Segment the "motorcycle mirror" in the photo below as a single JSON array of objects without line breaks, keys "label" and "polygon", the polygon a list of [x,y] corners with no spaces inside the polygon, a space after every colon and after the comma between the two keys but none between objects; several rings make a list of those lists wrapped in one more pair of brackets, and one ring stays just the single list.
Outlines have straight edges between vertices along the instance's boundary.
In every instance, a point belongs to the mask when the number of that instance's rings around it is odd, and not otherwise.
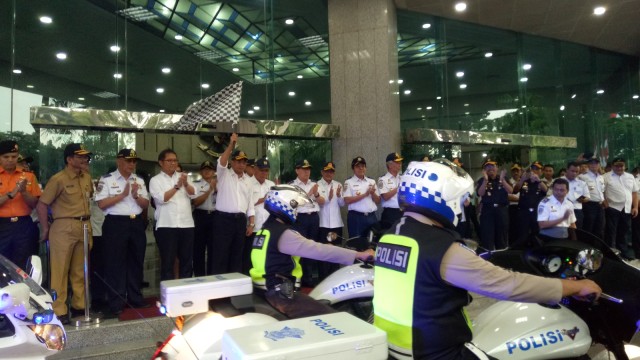
[{"label": "motorcycle mirror", "polygon": [[589,249],[584,249],[579,252],[576,257],[576,263],[582,268],[594,272],[598,270],[601,266],[603,257],[603,254],[600,250],[592,248],[587,248]]},{"label": "motorcycle mirror", "polygon": [[29,269],[29,275],[38,285],[42,285],[43,274],[42,271],[42,263],[40,257],[34,255],[30,257],[28,264],[27,269]]}]

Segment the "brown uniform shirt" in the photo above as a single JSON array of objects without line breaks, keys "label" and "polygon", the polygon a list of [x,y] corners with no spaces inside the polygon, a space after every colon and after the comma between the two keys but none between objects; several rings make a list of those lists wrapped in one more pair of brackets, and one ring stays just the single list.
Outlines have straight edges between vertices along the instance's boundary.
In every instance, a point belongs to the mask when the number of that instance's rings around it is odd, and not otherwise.
[{"label": "brown uniform shirt", "polygon": [[78,175],[67,167],[50,178],[40,198],[41,202],[51,207],[54,220],[59,218],[89,216],[90,214],[89,200],[93,194],[93,189],[91,177],[88,173],[83,172]]}]

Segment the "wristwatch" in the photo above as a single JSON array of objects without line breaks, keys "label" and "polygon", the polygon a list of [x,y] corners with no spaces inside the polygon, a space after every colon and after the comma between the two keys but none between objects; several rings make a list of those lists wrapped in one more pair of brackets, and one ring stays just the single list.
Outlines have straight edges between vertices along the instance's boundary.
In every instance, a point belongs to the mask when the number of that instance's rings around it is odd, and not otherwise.
[{"label": "wristwatch", "polygon": [[255,227],[255,224],[253,223],[251,223],[247,226],[254,227]]},{"label": "wristwatch", "polygon": [[174,185],[174,189],[177,190],[179,190],[179,186],[178,185]]}]

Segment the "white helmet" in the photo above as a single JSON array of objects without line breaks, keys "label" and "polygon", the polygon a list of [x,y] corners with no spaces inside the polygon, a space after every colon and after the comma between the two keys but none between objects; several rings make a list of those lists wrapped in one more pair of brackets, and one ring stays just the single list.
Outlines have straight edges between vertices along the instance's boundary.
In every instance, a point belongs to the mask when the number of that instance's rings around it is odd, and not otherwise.
[{"label": "white helmet", "polygon": [[312,204],[313,200],[309,197],[307,193],[298,186],[294,185],[283,184],[281,185],[272,186],[267,193],[264,205],[265,209],[272,215],[288,223],[295,223],[297,216],[297,209]]},{"label": "white helmet", "polygon": [[446,159],[436,159],[430,162],[411,162],[401,177],[398,195],[401,207],[406,211],[413,211],[429,217],[448,227],[455,226],[458,221],[457,215],[461,213],[462,209],[461,203],[463,198],[473,192],[473,180],[463,169]]}]

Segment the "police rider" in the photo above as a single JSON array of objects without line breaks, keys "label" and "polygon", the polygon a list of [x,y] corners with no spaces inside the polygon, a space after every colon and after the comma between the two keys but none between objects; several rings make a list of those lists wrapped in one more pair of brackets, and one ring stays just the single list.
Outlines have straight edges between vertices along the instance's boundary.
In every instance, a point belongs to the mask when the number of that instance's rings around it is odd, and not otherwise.
[{"label": "police rider", "polygon": [[454,227],[460,210],[460,198],[473,190],[473,181],[465,171],[444,159],[433,162],[412,162],[401,177],[399,195],[400,204],[405,213],[393,230],[382,237],[377,247],[375,263],[374,304],[374,325],[386,332],[391,356],[398,359],[465,359],[488,358],[481,351],[471,345],[472,333],[464,308],[469,302],[468,290],[499,299],[526,302],[557,303],[565,296],[575,295],[580,296],[594,295],[598,298],[602,289],[591,280],[574,281],[545,278],[507,271],[482,259],[460,242]]},{"label": "police rider", "polygon": [[353,263],[355,259],[365,260],[371,258],[375,252],[371,250],[359,252],[313,241],[306,238],[296,231],[291,229],[296,220],[298,208],[314,204],[308,194],[298,186],[292,185],[276,185],[269,190],[264,201],[264,208],[269,212],[269,216],[265,222],[261,230],[257,232],[254,239],[251,257],[253,267],[250,272],[254,286],[258,289],[264,290],[266,300],[275,308],[290,318],[297,318],[334,312],[330,307],[317,301],[302,293],[293,291],[295,282],[302,277],[302,269],[300,265],[301,257],[347,265]]}]

